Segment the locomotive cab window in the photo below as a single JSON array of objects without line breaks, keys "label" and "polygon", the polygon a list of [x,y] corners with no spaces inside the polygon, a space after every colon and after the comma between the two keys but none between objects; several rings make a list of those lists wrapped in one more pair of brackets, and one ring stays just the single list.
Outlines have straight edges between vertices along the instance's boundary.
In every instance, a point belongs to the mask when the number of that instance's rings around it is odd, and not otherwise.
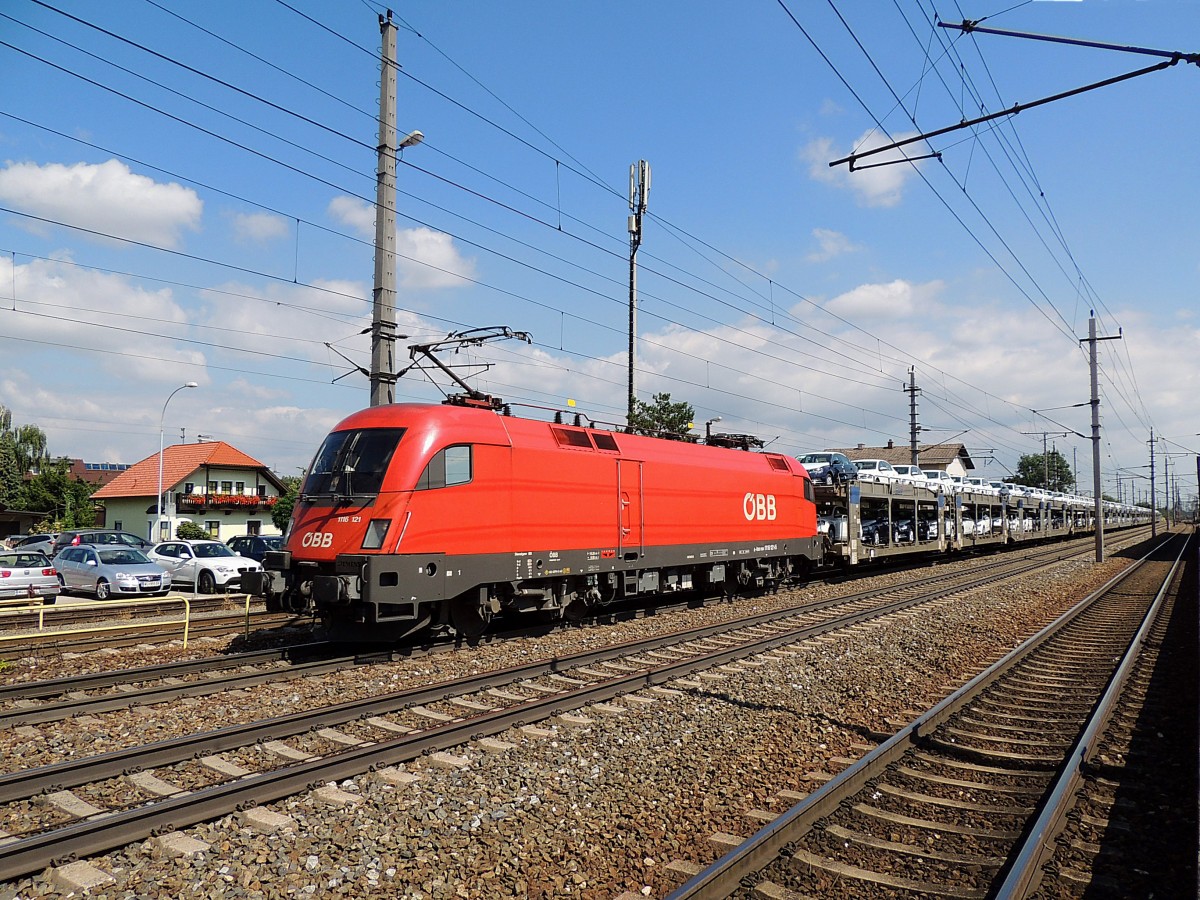
[{"label": "locomotive cab window", "polygon": [[418,480],[415,490],[427,490],[467,483],[472,480],[472,449],[470,445],[454,445],[439,451],[430,461]]},{"label": "locomotive cab window", "polygon": [[352,496],[378,493],[397,446],[406,430],[402,428],[377,428],[332,433],[327,437],[310,467],[302,492],[309,495],[334,494]]}]

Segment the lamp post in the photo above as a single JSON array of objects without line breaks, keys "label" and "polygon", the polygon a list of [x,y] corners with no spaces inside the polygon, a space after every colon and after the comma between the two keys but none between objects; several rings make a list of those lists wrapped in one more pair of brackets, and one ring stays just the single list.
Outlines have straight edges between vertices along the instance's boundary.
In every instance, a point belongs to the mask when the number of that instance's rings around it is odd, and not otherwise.
[{"label": "lamp post", "polygon": [[190,381],[176,388],[168,397],[164,403],[160,417],[160,443],[158,459],[158,477],[157,510],[155,526],[158,532],[158,539],[162,540],[162,511],[163,477],[164,427],[165,413],[170,400],[181,390],[191,388],[197,388],[198,382]]}]

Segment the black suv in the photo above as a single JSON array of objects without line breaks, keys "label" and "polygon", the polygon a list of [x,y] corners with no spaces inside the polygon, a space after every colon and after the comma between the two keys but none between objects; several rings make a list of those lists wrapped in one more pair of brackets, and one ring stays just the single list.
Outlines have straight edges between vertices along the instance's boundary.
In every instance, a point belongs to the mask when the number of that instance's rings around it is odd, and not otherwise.
[{"label": "black suv", "polygon": [[252,559],[261,563],[266,552],[282,550],[282,536],[244,535],[227,539],[226,544],[235,554]]},{"label": "black suv", "polygon": [[820,452],[807,454],[799,458],[799,462],[803,465],[814,483],[839,484],[857,480],[858,470],[856,465],[843,454],[835,452]]},{"label": "black suv", "polygon": [[145,550],[151,547],[152,543],[131,533],[115,530],[78,530],[60,532],[53,545],[47,554],[51,559],[68,546],[76,546],[80,544],[107,545],[127,546]]}]

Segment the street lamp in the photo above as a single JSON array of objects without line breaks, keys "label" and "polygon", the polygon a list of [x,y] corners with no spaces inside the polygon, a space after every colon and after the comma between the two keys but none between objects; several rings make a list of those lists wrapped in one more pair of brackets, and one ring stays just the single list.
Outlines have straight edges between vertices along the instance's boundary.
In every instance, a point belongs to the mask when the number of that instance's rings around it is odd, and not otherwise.
[{"label": "street lamp", "polygon": [[162,540],[162,511],[163,477],[164,429],[165,413],[170,401],[180,390],[199,387],[197,382],[190,381],[176,388],[168,397],[164,403],[160,419],[160,443],[158,461],[158,481],[156,527],[158,531],[158,539]]}]

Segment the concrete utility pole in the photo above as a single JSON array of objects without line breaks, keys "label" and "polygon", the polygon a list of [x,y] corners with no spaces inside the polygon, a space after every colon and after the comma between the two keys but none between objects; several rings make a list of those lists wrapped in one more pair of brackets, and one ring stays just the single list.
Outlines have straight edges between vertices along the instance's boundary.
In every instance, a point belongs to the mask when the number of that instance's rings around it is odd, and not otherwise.
[{"label": "concrete utility pole", "polygon": [[1104,561],[1104,535],[1103,500],[1101,488],[1101,434],[1099,408],[1097,345],[1099,341],[1120,339],[1121,335],[1108,337],[1096,337],[1096,321],[1093,309],[1089,321],[1089,337],[1080,341],[1086,340],[1089,345],[1089,357],[1092,418],[1093,479],[1094,495],[1094,513],[1096,521],[1095,534],[1095,561],[1099,563]]},{"label": "concrete utility pole", "polygon": [[373,310],[371,333],[370,407],[394,403],[394,389],[396,381],[395,352],[396,329],[395,312],[396,157],[398,150],[396,123],[397,61],[396,27],[390,10],[379,18],[382,39],[376,205]]},{"label": "concrete utility pole", "polygon": [[647,161],[641,160],[630,167],[629,202],[631,214],[628,218],[628,229],[630,237],[629,316],[628,373],[628,421],[632,423],[636,409],[636,388],[635,377],[636,355],[636,255],[642,239],[642,221],[647,205],[651,176],[650,166]]},{"label": "concrete utility pole", "polygon": [[915,366],[909,366],[909,384],[902,389],[910,394],[910,463],[914,466],[919,466],[918,434],[920,429],[918,423],[916,398],[920,391],[915,382]]},{"label": "concrete utility pole", "polygon": [[1149,444],[1150,448],[1150,497],[1152,525],[1152,537],[1156,537],[1157,533],[1156,498],[1155,485],[1156,476],[1155,463],[1155,442],[1153,429],[1151,427]]}]

